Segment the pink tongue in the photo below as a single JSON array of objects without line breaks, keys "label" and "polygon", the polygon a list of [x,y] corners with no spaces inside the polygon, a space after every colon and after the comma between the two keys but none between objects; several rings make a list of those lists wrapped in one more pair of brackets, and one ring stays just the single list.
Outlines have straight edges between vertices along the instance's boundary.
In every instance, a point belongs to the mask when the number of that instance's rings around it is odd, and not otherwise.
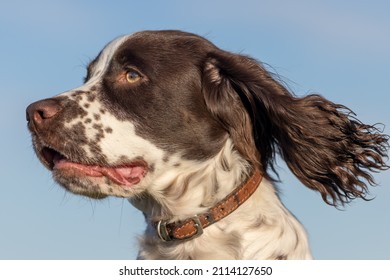
[{"label": "pink tongue", "polygon": [[71,169],[79,171],[84,174],[91,177],[101,177],[105,176],[109,178],[114,182],[120,185],[130,187],[140,182],[145,174],[145,168],[141,166],[134,165],[117,167],[115,168],[103,167],[95,165],[85,165],[71,162],[64,159],[58,159],[54,158],[54,169]]}]

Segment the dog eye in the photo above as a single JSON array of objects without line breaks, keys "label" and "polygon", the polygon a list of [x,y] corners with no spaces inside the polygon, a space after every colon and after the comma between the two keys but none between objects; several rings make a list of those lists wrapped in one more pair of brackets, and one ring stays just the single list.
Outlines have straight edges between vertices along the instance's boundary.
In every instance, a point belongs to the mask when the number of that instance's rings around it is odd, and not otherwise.
[{"label": "dog eye", "polygon": [[132,84],[138,82],[142,77],[138,72],[134,70],[131,70],[126,73],[126,78],[128,82]]}]

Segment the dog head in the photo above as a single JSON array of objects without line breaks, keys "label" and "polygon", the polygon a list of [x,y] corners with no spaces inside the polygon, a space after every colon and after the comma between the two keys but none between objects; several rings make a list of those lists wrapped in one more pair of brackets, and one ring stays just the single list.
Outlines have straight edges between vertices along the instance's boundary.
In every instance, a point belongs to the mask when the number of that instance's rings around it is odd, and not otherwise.
[{"label": "dog head", "polygon": [[[147,192],[170,174],[177,174],[182,166],[198,165],[213,160],[228,142],[232,144],[232,149],[252,168],[258,168],[266,177],[273,168],[275,153],[279,152],[295,175],[307,186],[320,192],[325,201],[332,203],[344,202],[354,197],[364,197],[366,190],[365,180],[373,184],[373,180],[367,170],[388,168],[383,159],[386,155],[388,137],[378,132],[374,127],[363,124],[351,116],[351,112],[347,108],[333,103],[318,95],[312,95],[300,98],[294,96],[258,62],[251,58],[221,50],[205,39],[193,34],[177,31],[145,31],[122,37],[110,42],[89,65],[85,83],[80,87],[51,98],[33,103],[27,109],[27,117],[36,153],[44,165],[53,172],[55,180],[72,192],[96,198],[101,198],[110,195],[128,197]],[[228,171],[230,166],[223,166]]]}]

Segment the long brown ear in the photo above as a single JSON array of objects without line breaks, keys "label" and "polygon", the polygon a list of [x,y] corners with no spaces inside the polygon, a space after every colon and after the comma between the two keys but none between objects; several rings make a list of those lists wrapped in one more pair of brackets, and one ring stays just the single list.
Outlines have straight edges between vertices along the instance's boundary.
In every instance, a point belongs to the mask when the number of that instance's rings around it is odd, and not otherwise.
[{"label": "long brown ear", "polygon": [[205,64],[203,75],[204,99],[211,112],[216,116],[229,132],[237,149],[246,159],[269,175],[269,168],[275,172],[274,165],[276,151],[280,154],[290,169],[304,185],[320,192],[324,201],[332,205],[343,204],[357,197],[365,198],[367,191],[367,183],[375,186],[375,181],[370,173],[390,168],[386,163],[389,136],[383,134],[375,127],[361,123],[348,108],[331,102],[319,95],[314,94],[299,98],[292,94],[255,60],[248,57],[221,51],[210,54]]}]

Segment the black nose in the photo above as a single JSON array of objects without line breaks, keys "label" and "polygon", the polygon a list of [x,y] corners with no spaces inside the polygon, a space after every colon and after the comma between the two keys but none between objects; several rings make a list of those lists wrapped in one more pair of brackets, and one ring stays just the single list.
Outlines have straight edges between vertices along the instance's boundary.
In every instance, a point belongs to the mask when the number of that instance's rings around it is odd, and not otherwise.
[{"label": "black nose", "polygon": [[48,122],[50,120],[59,113],[62,109],[61,105],[60,105],[59,101],[58,101],[54,99],[46,99],[31,104],[27,107],[26,112],[26,120],[31,124],[29,125],[33,124],[36,128],[44,128],[44,127]]}]

